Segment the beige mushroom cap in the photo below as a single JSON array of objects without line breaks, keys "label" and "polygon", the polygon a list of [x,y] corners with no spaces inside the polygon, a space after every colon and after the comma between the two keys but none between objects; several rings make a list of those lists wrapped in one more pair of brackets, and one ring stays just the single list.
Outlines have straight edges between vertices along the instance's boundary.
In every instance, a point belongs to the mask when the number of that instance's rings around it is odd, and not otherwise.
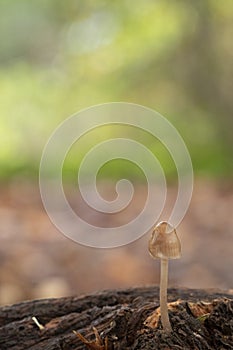
[{"label": "beige mushroom cap", "polygon": [[150,255],[154,258],[158,258],[177,259],[181,257],[181,246],[180,241],[177,235],[175,228],[166,222],[160,222],[154,229],[150,238],[148,247]]}]

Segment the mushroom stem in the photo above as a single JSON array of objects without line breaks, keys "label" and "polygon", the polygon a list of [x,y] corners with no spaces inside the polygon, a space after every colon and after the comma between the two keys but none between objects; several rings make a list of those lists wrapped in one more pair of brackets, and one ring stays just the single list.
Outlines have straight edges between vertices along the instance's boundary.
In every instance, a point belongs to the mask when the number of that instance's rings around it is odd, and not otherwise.
[{"label": "mushroom stem", "polygon": [[160,304],[161,320],[164,331],[169,332],[173,331],[172,330],[168,315],[167,296],[168,273],[168,259],[166,258],[162,258],[161,261],[161,265],[160,284]]}]

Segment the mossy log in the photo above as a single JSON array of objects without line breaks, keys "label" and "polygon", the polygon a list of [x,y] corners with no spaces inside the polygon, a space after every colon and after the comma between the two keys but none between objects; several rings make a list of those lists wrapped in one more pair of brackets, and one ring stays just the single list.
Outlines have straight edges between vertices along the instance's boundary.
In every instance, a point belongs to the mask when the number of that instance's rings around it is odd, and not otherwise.
[{"label": "mossy log", "polygon": [[125,350],[130,349],[134,350],[171,349],[233,349],[233,293],[216,290],[174,289],[169,289],[168,293],[169,305],[169,315],[173,331],[167,335],[162,329],[159,312],[159,288],[154,286],[145,287],[122,290],[109,290],[88,295],[50,299],[28,301],[0,308],[0,350],[23,350],[27,349],[36,350],[77,350],[81,349],[106,350]]}]

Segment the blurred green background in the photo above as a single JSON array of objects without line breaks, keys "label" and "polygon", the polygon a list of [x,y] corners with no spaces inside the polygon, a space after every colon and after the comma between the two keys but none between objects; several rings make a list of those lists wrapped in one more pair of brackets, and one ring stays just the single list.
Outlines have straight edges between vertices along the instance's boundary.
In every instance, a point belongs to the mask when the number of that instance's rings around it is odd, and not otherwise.
[{"label": "blurred green background", "polygon": [[[0,176],[2,180],[18,176],[37,178],[41,154],[48,137],[60,122],[81,109],[97,104],[113,101],[125,101],[144,105],[156,110],[170,120],[182,135],[191,154],[195,173],[201,176],[222,177],[231,178],[233,170],[232,154],[233,70],[233,47],[232,43],[233,29],[233,0],[221,2],[217,0],[176,1],[158,0],[139,0],[134,3],[128,0],[109,1],[105,0],[96,1],[26,0],[0,0],[0,170]],[[160,156],[164,151],[146,135],[141,135],[141,140]],[[68,178],[73,169],[73,160],[71,155],[65,163],[64,175]],[[120,173],[125,166],[110,164],[106,174]],[[170,163],[165,160],[164,167],[168,174],[173,174]],[[108,136],[108,129],[102,129],[99,133],[101,139]]]}]

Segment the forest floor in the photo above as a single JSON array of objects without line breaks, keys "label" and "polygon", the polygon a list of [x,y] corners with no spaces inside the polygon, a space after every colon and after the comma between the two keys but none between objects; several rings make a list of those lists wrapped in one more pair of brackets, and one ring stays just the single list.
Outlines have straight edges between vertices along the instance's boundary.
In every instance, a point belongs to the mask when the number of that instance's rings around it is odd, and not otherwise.
[{"label": "forest floor", "polygon": [[[16,180],[8,184],[1,184],[0,216],[0,305],[4,305],[22,300],[73,295],[111,288],[124,288],[155,283],[159,282],[159,263],[150,258],[147,248],[149,233],[132,243],[115,249],[95,249],[77,244],[62,235],[50,221],[43,207],[40,196],[38,184]],[[178,229],[178,234],[182,243],[182,258],[170,263],[169,285],[193,288],[210,288],[233,289],[232,271],[233,257],[232,251],[233,243],[233,184],[199,180],[195,184],[190,208]],[[123,221],[135,214],[144,202],[146,193],[144,187],[140,185],[135,193],[134,201],[126,214],[120,214]],[[104,226],[113,226],[120,221],[118,216],[95,215],[94,219],[95,225],[99,222]],[[169,205],[173,205],[177,190],[171,186],[168,191]],[[93,219],[93,214],[89,214],[79,201],[77,205],[87,221],[89,216]],[[75,203],[74,189],[68,187],[67,192],[71,202]]]}]

